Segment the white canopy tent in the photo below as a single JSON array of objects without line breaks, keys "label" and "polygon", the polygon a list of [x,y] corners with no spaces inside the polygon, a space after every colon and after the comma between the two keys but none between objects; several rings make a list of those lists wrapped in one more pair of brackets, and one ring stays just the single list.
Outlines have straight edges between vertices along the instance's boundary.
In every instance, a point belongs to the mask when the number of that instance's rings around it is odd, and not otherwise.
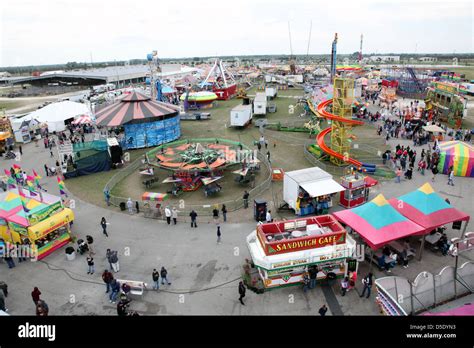
[{"label": "white canopy tent", "polygon": [[84,104],[75,102],[68,101],[64,101],[51,104],[33,112],[28,115],[30,117],[37,120],[42,123],[47,123],[49,132],[58,132],[66,130],[65,121],[72,121],[75,117],[83,115],[87,115],[92,117],[92,113],[88,106]]}]

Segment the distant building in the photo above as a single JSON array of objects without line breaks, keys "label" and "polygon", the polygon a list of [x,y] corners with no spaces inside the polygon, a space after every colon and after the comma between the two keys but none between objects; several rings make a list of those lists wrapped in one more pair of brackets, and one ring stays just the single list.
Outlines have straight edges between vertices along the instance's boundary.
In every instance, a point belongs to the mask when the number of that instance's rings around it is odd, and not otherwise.
[{"label": "distant building", "polygon": [[370,61],[375,62],[399,62],[400,60],[400,56],[389,55],[385,56],[380,56],[376,55],[378,56],[371,56],[369,57]]},{"label": "distant building", "polygon": [[419,61],[426,62],[436,62],[437,60],[437,58],[435,57],[423,57],[419,58]]},{"label": "distant building", "polygon": [[0,72],[0,78],[11,77],[11,74],[8,72]]}]

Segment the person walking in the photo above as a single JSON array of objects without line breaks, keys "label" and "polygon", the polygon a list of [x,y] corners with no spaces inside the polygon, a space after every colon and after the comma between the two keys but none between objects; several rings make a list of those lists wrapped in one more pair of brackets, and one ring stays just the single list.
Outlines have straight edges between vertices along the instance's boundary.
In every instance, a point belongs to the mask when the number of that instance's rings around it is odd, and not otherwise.
[{"label": "person walking", "polygon": [[109,268],[111,272],[113,269],[111,261],[111,257],[112,253],[111,249],[107,249],[106,254],[106,258],[109,264]]},{"label": "person walking", "polygon": [[49,310],[49,308],[47,304],[44,300],[39,300],[37,305],[36,308],[36,315],[39,316],[48,316]]},{"label": "person walking", "polygon": [[191,218],[191,228],[193,227],[197,228],[197,224],[196,220],[198,215],[197,214],[193,209],[189,215]]},{"label": "person walking", "polygon": [[159,288],[159,281],[160,273],[155,269],[153,269],[152,275],[153,285],[153,289],[158,290]]},{"label": "person walking", "polygon": [[128,198],[127,202],[127,206],[129,213],[129,214],[133,214],[133,203],[131,199],[132,198]]},{"label": "person walking", "polygon": [[217,206],[215,206],[213,210],[213,215],[214,223],[216,223],[217,225],[219,218],[219,209],[218,211]]},{"label": "person walking", "polygon": [[105,190],[104,193],[104,195],[107,206],[110,206],[110,192],[107,190]]},{"label": "person walking", "polygon": [[119,266],[118,252],[116,251],[111,251],[110,253],[110,257],[109,261],[115,273],[119,272],[120,267]]},{"label": "person walking", "polygon": [[33,291],[31,293],[32,299],[35,305],[37,305],[40,300],[40,295],[42,294],[38,287],[34,287]]},{"label": "person walking", "polygon": [[116,279],[112,279],[110,287],[111,287],[111,292],[109,298],[110,303],[116,303],[116,300],[120,290],[120,284]]},{"label": "person walking", "polygon": [[454,177],[454,173],[453,166],[450,166],[448,172],[448,180],[447,184],[450,185],[454,186],[454,180],[453,182]]},{"label": "person walking", "polygon": [[168,271],[166,270],[164,266],[163,266],[160,271],[161,280],[161,284],[164,285],[165,281],[166,281],[168,285],[172,285],[171,284],[167,278]]},{"label": "person walking", "polygon": [[349,278],[346,276],[341,282],[341,295],[344,297],[348,289],[349,285]]},{"label": "person walking", "polygon": [[328,309],[326,305],[324,303],[323,306],[319,309],[318,313],[319,311],[320,316],[325,316],[327,311],[328,311]]},{"label": "person walking", "polygon": [[367,291],[367,295],[366,298],[369,298],[370,296],[372,284],[372,279],[373,275],[370,271],[362,280],[363,286],[364,284],[363,290],[360,296],[360,297],[364,297],[365,292]]},{"label": "person walking", "polygon": [[7,264],[9,269],[11,269],[15,267],[16,266],[14,261],[12,257],[10,256],[4,256],[4,258]]},{"label": "person walking", "polygon": [[223,204],[221,209],[223,217],[223,221],[226,222],[227,220],[227,216],[226,218],[227,213],[227,209],[225,204]]},{"label": "person walking", "polygon": [[21,156],[23,154],[22,147],[23,146],[19,145],[19,150]]},{"label": "person walking", "polygon": [[166,220],[168,225],[170,225],[171,221],[172,213],[169,207],[170,206],[166,206],[165,210],[165,214]]},{"label": "person walking", "polygon": [[173,224],[176,225],[177,225],[178,212],[180,212],[175,208],[177,207],[173,207],[172,210],[172,214]]},{"label": "person walking", "polygon": [[108,293],[111,287],[111,283],[114,278],[112,273],[107,270],[104,270],[103,275],[102,273],[102,278],[106,286],[106,292],[104,293]]},{"label": "person walking", "polygon": [[248,208],[248,204],[249,194],[247,191],[244,191],[243,200],[244,204],[244,208],[246,209]]},{"label": "person walking", "polygon": [[94,274],[94,262],[93,257],[89,255],[86,259],[88,266],[88,270],[87,274]]},{"label": "person walking", "polygon": [[102,217],[100,224],[103,230],[103,234],[107,237],[108,237],[107,230],[107,223],[105,217]]},{"label": "person walking", "polygon": [[46,176],[49,177],[49,169],[47,165],[48,164],[44,164],[44,168],[46,173]]},{"label": "person walking", "polygon": [[220,227],[218,224],[217,229],[217,244],[220,244],[221,242],[221,234]]},{"label": "person walking", "polygon": [[268,150],[266,154],[268,162],[271,163],[270,156],[271,158],[270,151],[269,152]]},{"label": "person walking", "polygon": [[241,282],[240,280],[238,289],[239,295],[240,295],[239,300],[242,305],[245,305],[244,301],[243,303],[243,298],[244,298],[246,293],[246,289],[242,281]]},{"label": "person walking", "polygon": [[139,205],[139,203],[137,200],[135,203],[135,208],[138,215],[140,211]]}]

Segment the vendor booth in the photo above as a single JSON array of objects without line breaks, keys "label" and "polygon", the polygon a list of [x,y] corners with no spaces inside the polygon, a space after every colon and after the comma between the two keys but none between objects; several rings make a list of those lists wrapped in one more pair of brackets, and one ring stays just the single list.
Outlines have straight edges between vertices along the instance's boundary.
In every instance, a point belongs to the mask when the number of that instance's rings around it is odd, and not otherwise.
[{"label": "vendor booth", "polygon": [[474,177],[474,146],[465,142],[457,141],[448,141],[440,144],[440,160],[438,166],[439,173],[448,174],[450,166],[452,166],[454,171],[454,176],[459,176]]},{"label": "vendor booth", "polygon": [[368,201],[370,191],[370,187],[377,185],[378,181],[368,176],[364,176],[359,174],[356,172],[352,174],[349,174],[341,178],[341,185],[346,189],[340,192],[340,200],[339,204],[346,208],[352,208],[363,204]]},{"label": "vendor booth", "polygon": [[310,267],[317,267],[317,280],[326,279],[331,280],[348,275],[348,270],[357,272],[357,262],[354,258],[356,250],[356,243],[346,232],[344,228],[330,215],[319,216],[258,225],[256,230],[247,236],[247,245],[250,251],[254,268],[259,279],[255,279],[250,276],[245,280],[251,288],[259,287],[259,283],[267,290],[285,286],[302,284],[303,277]]},{"label": "vendor booth", "polygon": [[41,200],[27,196],[22,204],[21,198],[18,194],[11,192],[6,192],[0,195],[0,237],[5,241],[11,243],[28,244],[33,255],[37,255],[38,261],[68,243],[71,239],[70,225],[74,218],[74,214],[72,210],[68,208],[64,208],[60,198],[44,193]]},{"label": "vendor booth", "polygon": [[160,218],[163,216],[162,211],[162,203],[169,198],[169,195],[165,193],[144,192],[142,196],[142,200],[144,207],[144,213],[145,217],[156,218]]},{"label": "vendor booth", "polygon": [[328,209],[332,207],[332,200],[331,195],[345,190],[345,188],[335,181],[330,174],[317,167],[313,167],[284,173],[283,186],[283,200],[288,204],[289,208],[294,209],[296,215],[301,216],[317,213],[327,213]]}]

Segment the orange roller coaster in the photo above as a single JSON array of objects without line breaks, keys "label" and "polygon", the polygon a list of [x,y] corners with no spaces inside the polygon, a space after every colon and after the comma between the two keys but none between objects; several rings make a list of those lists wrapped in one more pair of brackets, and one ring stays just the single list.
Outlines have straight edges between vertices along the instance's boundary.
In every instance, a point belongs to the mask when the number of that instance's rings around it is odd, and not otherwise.
[{"label": "orange roller coaster", "polygon": [[[364,168],[368,172],[375,172],[375,165],[364,163],[361,162],[349,157],[345,157],[344,155],[333,150],[325,143],[324,139],[327,134],[331,133],[331,127],[325,129],[318,134],[316,139],[319,147],[326,153],[331,156],[360,168]],[[333,103],[333,100],[329,99],[322,102],[318,105],[317,109],[317,113],[323,117],[330,120],[349,124],[350,125],[363,125],[365,122],[345,118],[338,116],[326,111],[326,107]]]}]

